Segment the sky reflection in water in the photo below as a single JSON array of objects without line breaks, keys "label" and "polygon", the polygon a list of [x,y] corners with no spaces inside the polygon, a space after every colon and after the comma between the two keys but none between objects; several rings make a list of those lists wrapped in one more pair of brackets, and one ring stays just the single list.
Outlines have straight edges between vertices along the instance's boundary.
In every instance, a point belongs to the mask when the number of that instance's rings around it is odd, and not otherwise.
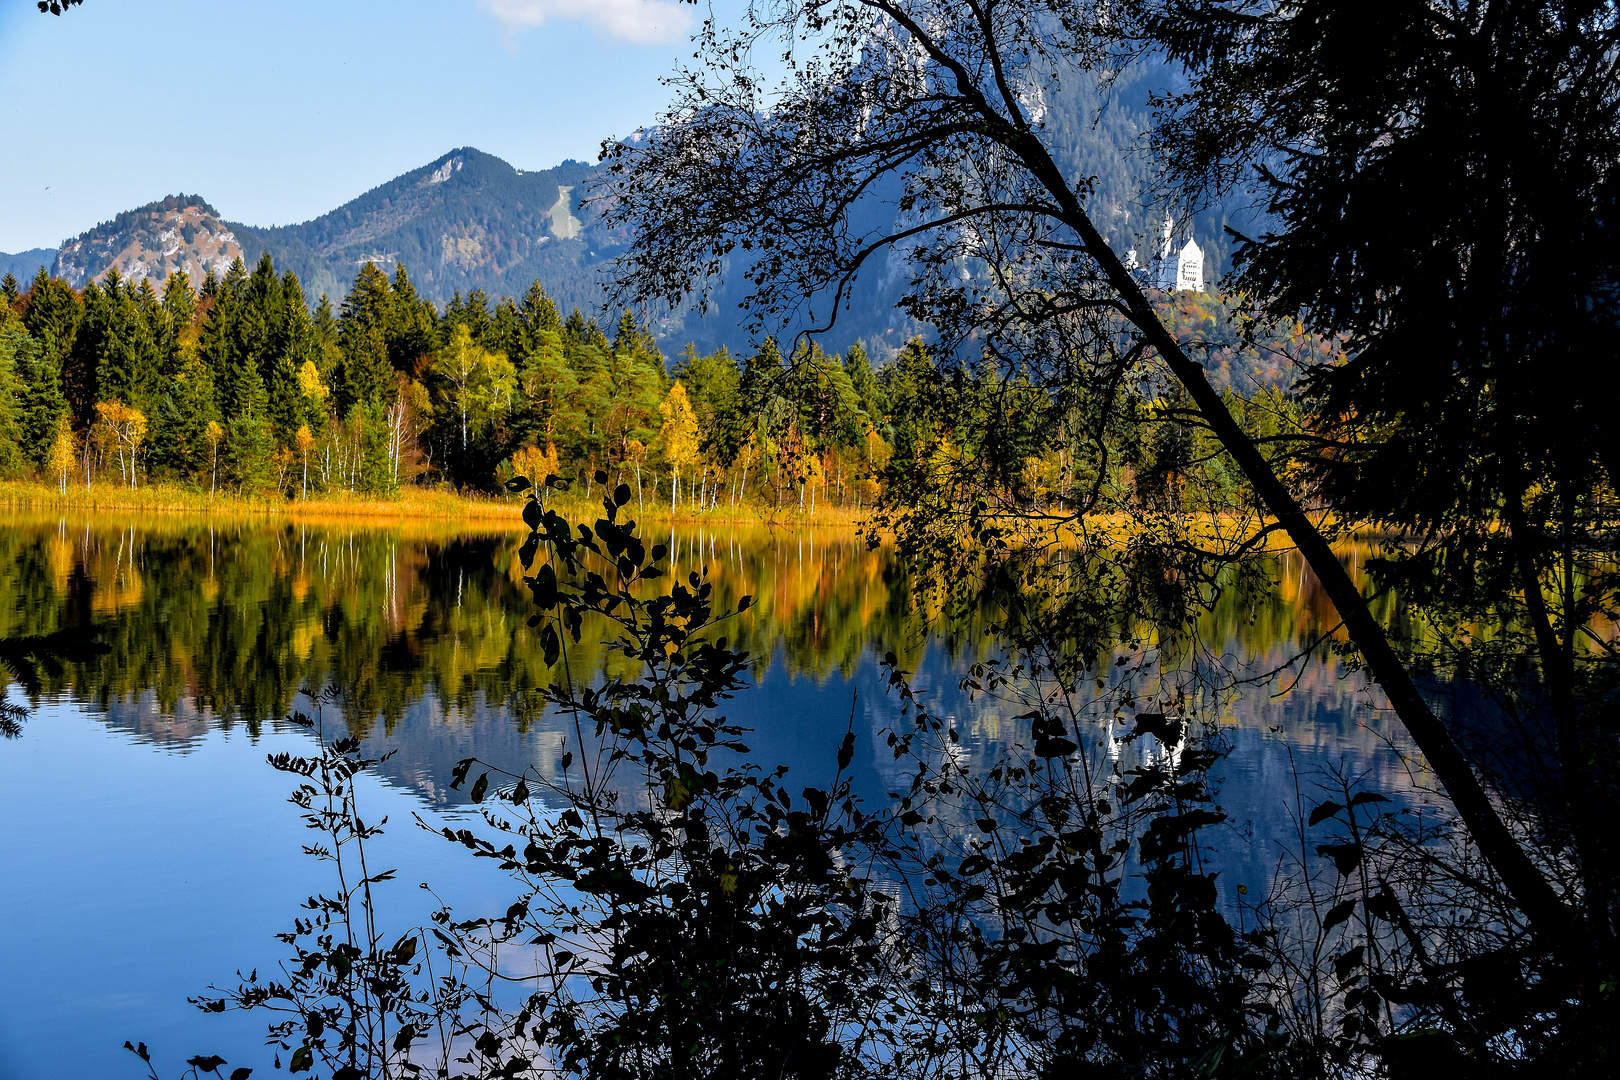
[{"label": "sky reflection in water", "polygon": [[[461,531],[426,523],[388,527],[175,518],[133,522],[42,519],[0,529],[0,634],[92,627],[113,651],[49,680],[43,705],[16,741],[0,744],[0,781],[10,796],[11,818],[0,834],[0,961],[12,977],[0,982],[0,1077],[17,1080],[141,1075],[123,1040],[144,1039],[175,1074],[187,1054],[218,1051],[235,1065],[268,1066],[261,1017],[202,1016],[184,998],[251,966],[269,967],[299,900],[325,885],[324,868],[299,852],[308,835],[286,798],[291,783],[263,762],[272,750],[308,751],[308,736],[276,723],[310,686],[339,686],[372,755],[398,750],[362,792],[367,814],[391,818],[380,857],[402,872],[382,900],[395,926],[420,921],[428,909],[424,880],[466,914],[504,909],[511,893],[499,873],[411,823],[413,811],[439,822],[463,814],[462,796],[446,787],[454,762],[474,754],[511,768],[555,769],[565,725],[526,703],[549,676],[524,624],[530,610],[515,561],[516,533]],[[959,689],[965,667],[983,654],[983,642],[930,638],[912,612],[908,582],[887,551],[867,552],[846,532],[682,529],[669,536],[679,573],[708,564],[722,609],[751,592],[759,606],[725,630],[754,654],[756,685],[733,700],[728,715],[750,729],[757,763],[791,765],[794,783],[824,784],[854,707],[856,791],[873,802],[906,783],[879,734],[901,720],[874,658],[892,649],[936,710],[961,732],[961,753],[988,761],[1015,737],[1007,708]],[[1331,661],[1312,665],[1287,695],[1261,685],[1211,704],[1232,752],[1219,768],[1221,804],[1235,820],[1218,859],[1226,889],[1262,887],[1292,830],[1297,783],[1336,765],[1410,804],[1416,800],[1398,732],[1357,678],[1343,679]],[[1334,618],[1301,565],[1280,561],[1273,591],[1212,615],[1202,634],[1238,663],[1262,670],[1295,653]],[[619,669],[588,633],[570,660],[579,678]],[[1107,757],[1106,725],[1099,722],[1092,750]],[[1124,768],[1141,748],[1121,746]]]}]

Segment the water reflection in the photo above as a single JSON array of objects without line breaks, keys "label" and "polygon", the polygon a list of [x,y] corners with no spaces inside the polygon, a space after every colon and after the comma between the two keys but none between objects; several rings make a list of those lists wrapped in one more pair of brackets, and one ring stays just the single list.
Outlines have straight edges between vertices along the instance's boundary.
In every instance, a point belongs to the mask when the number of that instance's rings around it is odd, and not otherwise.
[{"label": "water reflection", "polygon": [[[515,556],[516,533],[416,521],[391,526],[174,516],[133,521],[54,518],[16,521],[0,533],[0,635],[42,634],[68,627],[94,633],[111,648],[104,657],[45,676],[46,693],[89,705],[132,738],[182,749],[210,730],[243,725],[251,732],[294,707],[303,688],[339,687],[348,723],[399,748],[395,777],[437,803],[456,798],[443,785],[453,762],[474,752],[492,761],[551,765],[562,728],[532,707],[532,691],[553,679],[525,622],[531,611]],[[677,530],[665,536],[677,574],[708,567],[721,610],[752,594],[757,606],[727,629],[755,657],[754,677],[769,686],[734,702],[735,718],[755,728],[761,754],[803,754],[821,730],[843,729],[851,698],[873,732],[894,722],[871,659],[890,650],[956,721],[968,752],[988,754],[1012,738],[1000,702],[960,692],[961,671],[990,647],[970,634],[929,638],[930,612],[916,612],[908,579],[889,550],[867,551],[847,530]],[[1400,734],[1387,713],[1330,659],[1320,659],[1276,682],[1205,698],[1203,708],[1234,728],[1275,734],[1301,749],[1379,759]],[[1198,637],[1232,671],[1255,673],[1280,667],[1338,621],[1301,559],[1282,557],[1265,589],[1230,590],[1198,626]],[[575,678],[634,673],[588,629],[568,660]],[[1177,678],[1212,666],[1196,658],[1177,660]],[[1368,552],[1352,545],[1343,555],[1356,568]]]}]

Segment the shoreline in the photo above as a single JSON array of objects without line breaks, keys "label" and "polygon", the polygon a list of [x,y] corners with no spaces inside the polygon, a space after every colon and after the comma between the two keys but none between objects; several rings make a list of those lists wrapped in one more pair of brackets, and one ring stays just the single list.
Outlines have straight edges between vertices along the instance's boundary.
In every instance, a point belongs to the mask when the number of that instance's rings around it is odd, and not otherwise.
[{"label": "shoreline", "polygon": [[[182,485],[159,482],[131,489],[115,484],[70,487],[66,493],[33,481],[4,481],[0,483],[0,509],[51,513],[131,513],[198,514],[233,518],[258,517],[394,520],[408,519],[522,524],[521,515],[525,499],[520,496],[486,496],[408,488],[392,498],[343,495],[291,500],[224,493],[207,493]],[[776,527],[856,527],[866,514],[849,508],[786,509],[769,514],[754,506],[717,506],[702,513],[685,509],[672,513],[667,506],[636,504],[634,500],[624,509],[642,520],[664,524],[719,524]],[[602,503],[595,498],[552,496],[547,504],[575,519],[599,517]]]}]

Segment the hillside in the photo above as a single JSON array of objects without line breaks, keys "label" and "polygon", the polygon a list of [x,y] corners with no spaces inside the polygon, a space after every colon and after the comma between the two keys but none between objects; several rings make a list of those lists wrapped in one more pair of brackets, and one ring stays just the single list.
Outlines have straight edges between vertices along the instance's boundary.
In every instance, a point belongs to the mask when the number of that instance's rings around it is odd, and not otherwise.
[{"label": "hillside", "polygon": [[41,248],[28,250],[13,254],[0,253],[0,277],[11,275],[24,284],[42,268],[49,269],[54,266],[57,253],[55,249]]},{"label": "hillside", "polygon": [[79,289],[89,280],[100,280],[115,266],[123,277],[136,282],[150,277],[159,282],[178,270],[199,281],[209,270],[222,275],[236,258],[246,256],[237,236],[199,196],[176,195],[124,213],[65,243],[56,254],[54,274]]},{"label": "hillside", "polygon": [[327,214],[302,224],[267,229],[232,223],[251,252],[271,251],[278,264],[299,274],[308,295],[340,297],[362,265],[371,260],[386,270],[403,261],[422,295],[442,305],[456,292],[481,288],[492,296],[519,294],[538,278],[562,307],[593,307],[591,255],[578,213],[590,167],[574,161],[543,171],[523,171],[471,147],[458,149],[375,188]]},{"label": "hillside", "polygon": [[[402,175],[309,222],[272,228],[224,221],[198,196],[174,196],[125,213],[69,241],[59,249],[0,256],[0,268],[26,281],[42,264],[77,287],[117,266],[127,279],[160,278],[182,267],[196,279],[209,267],[220,273],[238,253],[250,263],[267,250],[280,268],[297,273],[312,303],[323,294],[340,301],[361,266],[371,260],[386,270],[403,262],[422,296],[442,306],[455,293],[481,289],[490,296],[519,295],[537,279],[564,312],[575,307],[609,320],[617,313],[601,311],[600,275],[624,237],[609,235],[582,205],[594,167],[574,160],[540,171],[522,170],[477,149],[463,146]],[[1153,167],[1137,150],[1151,122],[1150,94],[1171,79],[1163,68],[1145,67],[1103,90],[1082,79],[1042,96],[1038,112],[1053,152],[1073,174],[1093,176],[1092,212],[1100,229],[1121,253],[1133,247],[1146,256],[1154,250],[1165,208],[1144,202]],[[859,338],[881,359],[921,330],[894,306],[907,280],[905,261],[893,254],[864,271],[825,345],[836,350]],[[672,353],[691,340],[702,350],[750,348],[738,327],[738,306],[746,295],[741,273],[732,273],[705,319],[680,311],[659,321],[656,332]],[[1248,224],[1219,206],[1194,217],[1189,232],[1206,251],[1206,281],[1213,283],[1230,263],[1225,226]],[[899,215],[897,183],[879,184],[856,210],[864,228],[887,229]]]}]

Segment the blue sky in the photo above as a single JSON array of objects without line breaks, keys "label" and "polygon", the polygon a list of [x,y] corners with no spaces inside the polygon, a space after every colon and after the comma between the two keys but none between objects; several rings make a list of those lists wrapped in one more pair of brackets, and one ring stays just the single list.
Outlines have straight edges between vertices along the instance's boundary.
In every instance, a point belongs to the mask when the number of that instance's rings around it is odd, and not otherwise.
[{"label": "blue sky", "polygon": [[33,0],[0,0],[0,176],[0,252],[52,246],[118,213],[174,192],[201,193],[227,219],[267,226],[307,220],[453,147],[472,145],[524,168],[545,168],[567,158],[595,161],[600,142],[653,120],[668,94],[657,80],[692,51],[687,37],[707,8],[656,0],[240,0],[90,0],[59,18],[36,13]]}]

